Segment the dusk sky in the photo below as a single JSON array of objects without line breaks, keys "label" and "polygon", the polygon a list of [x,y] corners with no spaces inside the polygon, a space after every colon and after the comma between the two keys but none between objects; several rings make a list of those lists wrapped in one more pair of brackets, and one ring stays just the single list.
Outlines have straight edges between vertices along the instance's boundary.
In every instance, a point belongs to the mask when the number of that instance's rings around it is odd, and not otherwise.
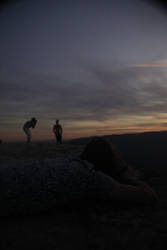
[{"label": "dusk sky", "polygon": [[99,1],[63,0],[55,1],[21,0],[15,3],[4,6],[0,11],[0,120],[0,138],[5,141],[24,140],[25,136],[22,130],[23,123],[35,116],[39,122],[33,131],[33,140],[53,139],[52,126],[59,118],[64,130],[63,138],[67,139],[88,136],[137,132],[167,130],[167,13],[146,1],[134,0],[108,0]]}]

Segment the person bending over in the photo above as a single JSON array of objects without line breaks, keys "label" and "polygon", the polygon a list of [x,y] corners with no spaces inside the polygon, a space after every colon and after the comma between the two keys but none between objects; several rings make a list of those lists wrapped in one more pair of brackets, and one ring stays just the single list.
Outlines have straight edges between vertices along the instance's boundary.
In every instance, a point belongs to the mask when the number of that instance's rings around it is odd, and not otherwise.
[{"label": "person bending over", "polygon": [[32,137],[31,133],[30,128],[35,128],[37,122],[36,118],[33,117],[33,118],[25,123],[23,127],[23,131],[25,132],[27,139],[27,143],[31,143],[30,142],[32,138]]},{"label": "person bending over", "polygon": [[116,204],[115,201],[121,201],[133,203],[139,203],[149,205],[157,204],[158,198],[154,190],[147,184],[143,182],[135,180],[132,169],[125,164],[120,159],[110,143],[102,138],[94,138],[84,149],[79,158],[69,159],[64,157],[53,159],[31,161],[26,163],[16,164],[12,167],[8,165],[1,164],[0,168],[1,186],[1,205],[0,209],[1,215],[18,214],[27,214],[38,213],[61,206],[68,205],[83,204],[89,207],[91,203],[96,204],[97,201],[105,201]]}]

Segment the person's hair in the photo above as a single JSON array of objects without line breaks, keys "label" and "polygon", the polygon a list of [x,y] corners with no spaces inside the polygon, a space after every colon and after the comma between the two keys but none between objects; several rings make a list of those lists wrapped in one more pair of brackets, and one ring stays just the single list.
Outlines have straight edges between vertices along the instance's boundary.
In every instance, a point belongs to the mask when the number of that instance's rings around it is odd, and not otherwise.
[{"label": "person's hair", "polygon": [[36,118],[33,117],[31,120],[35,122],[37,121]]},{"label": "person's hair", "polygon": [[93,164],[95,169],[109,175],[113,176],[116,168],[116,166],[120,158],[118,153],[114,147],[112,145],[110,141],[104,138],[100,137],[94,137],[86,146],[82,153],[81,152],[80,158],[89,162]]}]

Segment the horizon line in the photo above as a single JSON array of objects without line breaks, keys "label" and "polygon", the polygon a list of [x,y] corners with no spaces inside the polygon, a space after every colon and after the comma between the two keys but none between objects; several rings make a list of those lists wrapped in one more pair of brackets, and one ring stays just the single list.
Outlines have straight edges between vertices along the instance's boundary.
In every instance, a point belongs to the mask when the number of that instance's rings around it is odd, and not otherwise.
[{"label": "horizon line", "polygon": [[[71,138],[65,139],[62,141],[67,142],[74,140],[84,139],[94,137],[101,137],[114,136],[131,135],[138,134],[155,133],[164,133],[166,132],[167,134],[167,130],[155,130],[151,131],[144,131],[138,132],[140,131],[133,132],[117,133],[108,134],[98,135],[100,136],[96,135],[84,136],[72,138],[70,139]],[[31,144],[32,143],[45,142],[56,142],[56,139],[51,139],[47,138],[49,139],[40,139],[32,140]],[[19,140],[2,140],[2,143],[22,143],[27,142],[23,139]]]}]

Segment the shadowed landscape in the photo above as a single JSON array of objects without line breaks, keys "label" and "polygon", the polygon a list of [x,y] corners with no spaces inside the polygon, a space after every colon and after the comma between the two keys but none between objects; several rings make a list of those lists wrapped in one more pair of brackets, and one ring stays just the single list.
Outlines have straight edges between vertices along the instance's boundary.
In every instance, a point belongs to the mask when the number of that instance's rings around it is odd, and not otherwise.
[{"label": "shadowed landscape", "polygon": [[[161,0],[93,1],[80,0],[74,1],[61,0],[53,1],[1,0],[0,5],[0,76],[0,121],[0,188],[1,192],[0,199],[0,250],[60,250],[72,249],[83,250],[130,250],[167,250],[167,155],[166,151],[167,139],[167,115],[166,111],[167,103],[167,46],[167,3]],[[94,135],[104,136],[109,139],[125,161],[135,169],[134,174],[153,188],[159,197],[160,203],[153,206],[147,206],[114,202],[108,200],[92,203],[97,197],[93,193],[92,200],[79,195],[80,202],[69,199],[72,189],[65,197],[66,192],[60,188],[52,189],[56,182],[54,178],[55,164],[59,156],[72,159],[79,156],[85,146]],[[59,137],[53,125],[59,118],[62,125],[62,130]],[[88,180],[89,175],[79,182],[87,187],[94,182]],[[69,204],[57,207],[62,197],[70,201]],[[33,201],[38,205],[44,204],[44,210],[37,209],[35,215]],[[38,184],[38,180],[42,180],[40,188],[35,193],[32,183]],[[27,208],[26,213],[21,214],[17,213],[17,205],[21,209]],[[59,144],[63,139],[63,145],[58,145],[53,139],[54,133]],[[13,174],[17,172],[18,167],[23,167],[18,176]],[[55,181],[46,183],[47,175]],[[99,183],[93,191],[101,190]],[[16,212],[13,216],[9,213],[10,209]],[[78,168],[75,168],[75,174],[78,178]],[[54,195],[49,195],[46,191],[51,190]],[[20,141],[25,140],[26,134],[28,144]],[[53,172],[48,171],[48,166],[52,167]],[[11,195],[16,189],[16,197]],[[29,206],[24,206],[24,199]],[[48,205],[49,201],[56,206]],[[79,190],[77,181],[76,189]],[[58,182],[62,185],[62,179]],[[41,185],[48,183],[53,185]],[[69,180],[73,179],[70,174]],[[37,177],[34,182],[35,173]],[[68,140],[64,139],[79,138]]]},{"label": "shadowed landscape", "polygon": [[[153,132],[151,133],[116,135],[107,136],[118,150],[123,158],[131,165],[132,165],[140,171],[141,178],[150,184],[155,190],[160,198],[160,204],[155,207],[130,205],[124,204],[117,205],[111,204],[100,204],[97,206],[83,207],[66,207],[42,214],[25,217],[15,217],[1,218],[0,230],[1,238],[0,245],[1,249],[67,249],[161,249],[166,249],[167,243],[166,237],[167,229],[167,202],[166,193],[167,189],[166,180],[167,175],[166,164],[166,152],[167,132]],[[59,156],[63,156],[72,158],[78,156],[90,138],[82,138],[68,141],[61,145],[57,145],[53,142],[34,142],[29,145],[22,142],[14,143],[2,143],[0,146],[0,164],[15,163],[21,164],[25,161],[43,159],[54,159]]]}]

